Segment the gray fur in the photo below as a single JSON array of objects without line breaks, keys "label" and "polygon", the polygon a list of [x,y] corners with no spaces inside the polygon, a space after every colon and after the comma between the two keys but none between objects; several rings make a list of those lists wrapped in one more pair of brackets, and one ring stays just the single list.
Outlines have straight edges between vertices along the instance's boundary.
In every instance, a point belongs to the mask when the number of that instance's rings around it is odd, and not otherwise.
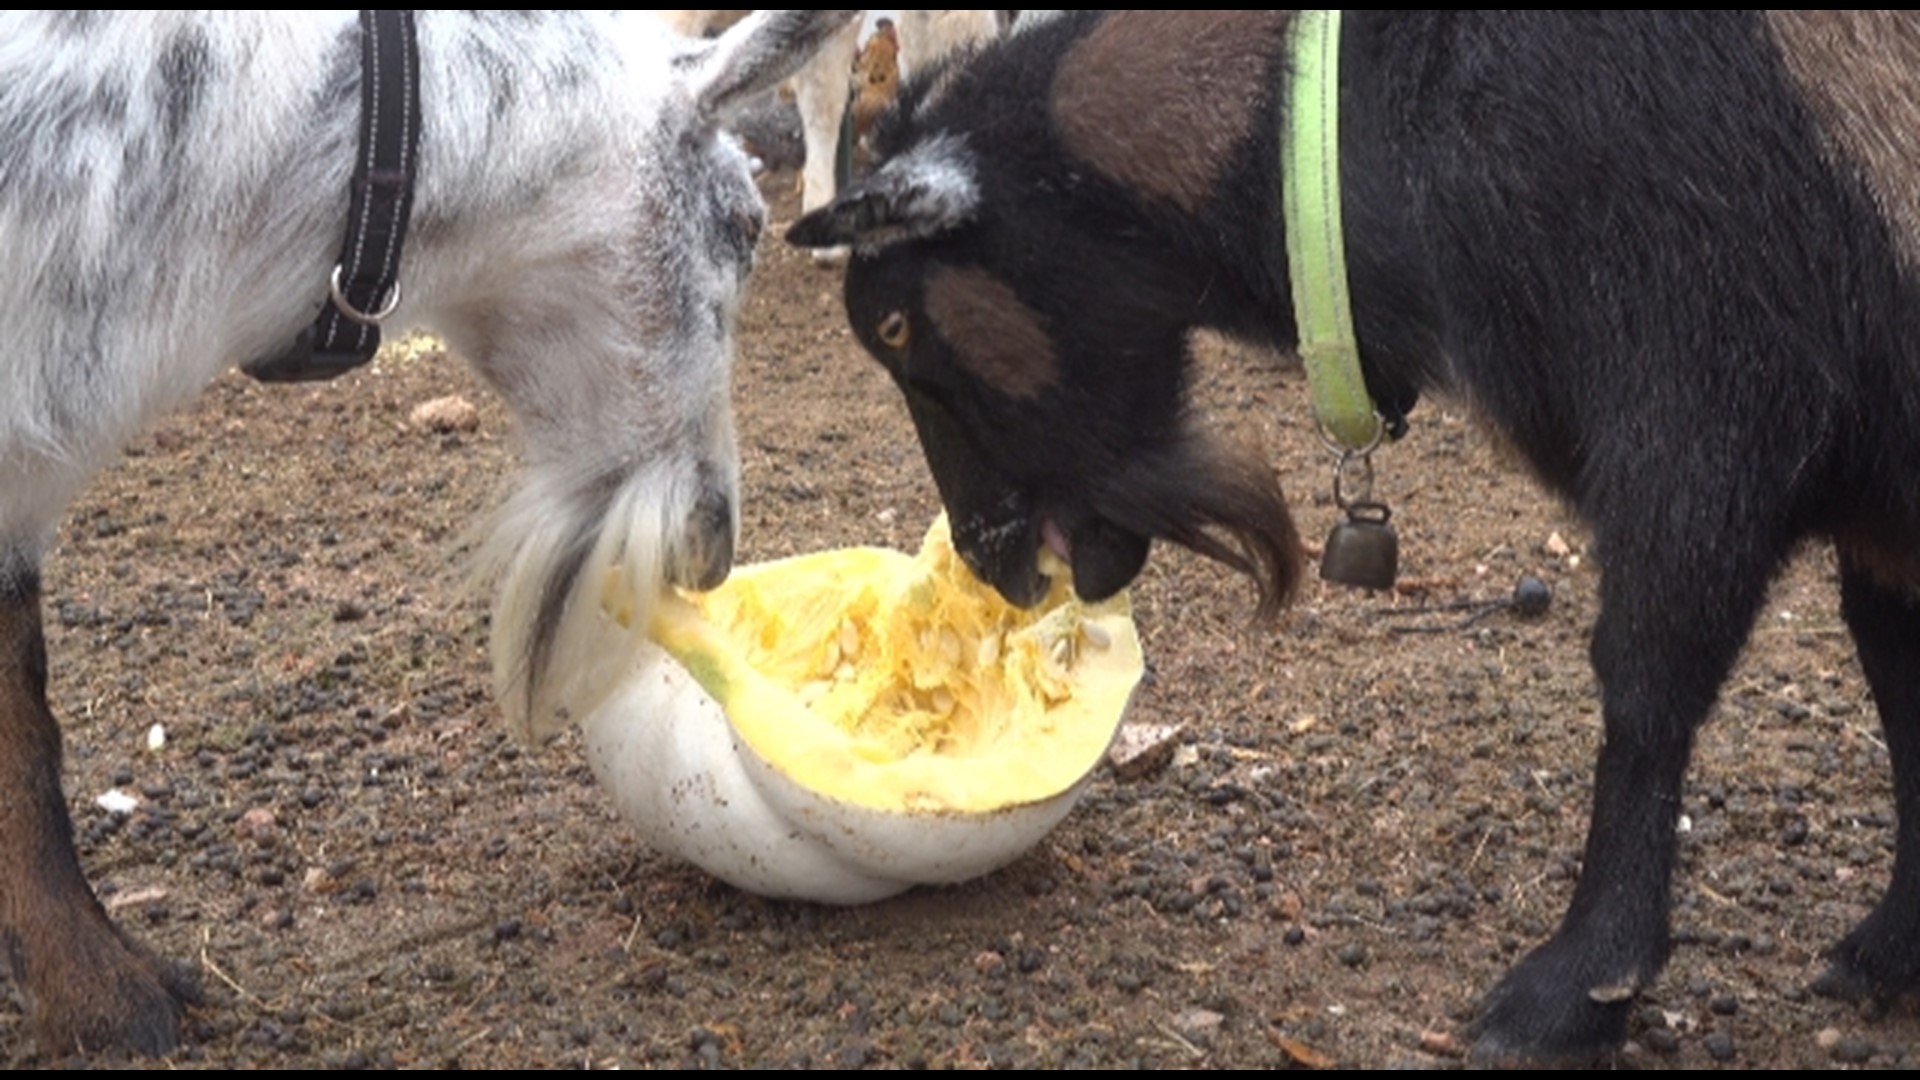
[{"label": "gray fur", "polygon": [[[269,352],[317,310],[340,237],[357,130],[357,26],[349,13],[128,13],[77,24],[60,14],[17,12],[0,18],[0,235],[18,272],[0,284],[0,303],[14,328],[0,354],[0,546],[40,554],[67,499],[146,419],[186,397],[224,367]],[[420,15],[425,114],[414,242],[404,256],[400,321],[439,329],[527,418],[532,466],[632,476],[634,463],[684,457],[687,474],[733,476],[732,451],[709,434],[728,425],[724,391],[732,314],[764,213],[741,157],[712,120],[787,73],[837,24],[834,12],[768,12],[693,50],[649,19],[544,10]],[[538,683],[530,641],[507,683]],[[713,413],[703,425],[685,422],[692,403]],[[578,527],[598,536],[600,515],[585,512]],[[528,326],[557,324],[568,329],[529,336]]]}]

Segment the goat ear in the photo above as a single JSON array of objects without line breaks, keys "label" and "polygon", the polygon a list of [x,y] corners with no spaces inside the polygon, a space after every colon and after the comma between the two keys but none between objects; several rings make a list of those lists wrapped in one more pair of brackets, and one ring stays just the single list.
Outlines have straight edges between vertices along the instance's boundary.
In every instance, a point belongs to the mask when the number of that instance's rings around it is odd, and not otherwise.
[{"label": "goat ear", "polygon": [[770,89],[800,68],[828,38],[861,13],[856,10],[761,10],[737,24],[711,44],[682,54],[675,63],[685,73],[700,115],[714,124],[755,96]]},{"label": "goat ear", "polygon": [[885,163],[869,177],[845,191],[834,202],[802,217],[788,231],[787,240],[798,247],[823,248],[850,245],[871,250],[904,241],[933,237],[964,225],[974,218],[980,205],[979,187],[971,157],[959,139],[942,134]]}]

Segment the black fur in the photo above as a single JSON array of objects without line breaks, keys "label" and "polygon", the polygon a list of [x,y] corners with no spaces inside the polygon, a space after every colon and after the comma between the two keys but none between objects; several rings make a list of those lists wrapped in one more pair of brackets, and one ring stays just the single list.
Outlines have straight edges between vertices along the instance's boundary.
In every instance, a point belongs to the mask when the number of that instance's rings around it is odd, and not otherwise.
[{"label": "black fur", "polygon": [[[1592,526],[1604,572],[1591,656],[1604,692],[1605,736],[1582,875],[1563,925],[1489,994],[1479,1028],[1482,1056],[1579,1057],[1619,1042],[1634,991],[1655,978],[1669,951],[1668,900],[1681,784],[1693,739],[1751,628],[1772,577],[1800,540],[1825,536],[1841,541],[1845,620],[1857,640],[1893,758],[1899,818],[1897,866],[1886,900],[1837,948],[1820,990],[1886,998],[1920,987],[1920,483],[1920,296],[1862,176],[1824,134],[1758,12],[1351,12],[1343,39],[1341,158],[1355,316],[1369,387],[1389,415],[1411,409],[1423,387],[1449,386],[1469,395]],[[1014,599],[1031,598],[1030,563],[1045,518],[1070,533],[1079,570],[1083,522],[1096,553],[1124,550],[1102,531],[1142,540],[1209,526],[1283,530],[1274,519],[1210,521],[1124,479],[1191,437],[1181,406],[1188,332],[1207,326],[1286,348],[1295,345],[1276,174],[1284,59],[1276,49],[1248,133],[1203,205],[1188,209],[1130,187],[1062,143],[1052,91],[1062,64],[1104,21],[1145,14],[1081,12],[1011,39],[931,91],[922,83],[879,136],[882,163],[867,190],[888,185],[887,166],[934,136],[959,141],[980,198],[965,223],[900,243],[912,221],[836,235],[830,209],[795,226],[807,242],[863,242],[849,270],[846,301],[858,335],[898,379],[916,415],[937,414],[945,431],[923,441],[948,506],[1022,531],[1023,550],[968,550],[972,565]],[[1060,359],[1060,379],[1039,397],[1013,399],[955,362],[966,347],[929,327],[922,285],[938,265],[986,269],[1045,321]],[[891,348],[876,329],[893,311],[907,314],[913,340]],[[1209,58],[1191,57],[1196,85]]]}]

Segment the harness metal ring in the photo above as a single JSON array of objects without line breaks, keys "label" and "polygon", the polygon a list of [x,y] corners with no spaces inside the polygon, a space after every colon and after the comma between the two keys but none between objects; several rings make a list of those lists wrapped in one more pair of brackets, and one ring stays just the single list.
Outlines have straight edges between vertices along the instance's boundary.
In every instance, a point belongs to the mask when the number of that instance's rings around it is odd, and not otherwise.
[{"label": "harness metal ring", "polygon": [[[1350,510],[1353,506],[1370,502],[1372,498],[1373,474],[1371,459],[1371,448],[1367,450],[1342,452],[1334,474],[1334,497],[1337,506],[1344,510]],[[1349,499],[1344,490],[1344,481],[1350,466],[1356,463],[1355,476],[1358,498]]]},{"label": "harness metal ring", "polygon": [[1315,429],[1323,445],[1336,457],[1343,458],[1354,455],[1367,456],[1384,444],[1388,433],[1388,425],[1383,417],[1376,411],[1371,415],[1374,423],[1372,436],[1365,445],[1358,447],[1349,447],[1334,435],[1325,423],[1316,416],[1315,420]]},{"label": "harness metal ring", "polygon": [[354,322],[370,326],[377,326],[394,313],[400,301],[400,288],[397,282],[390,289],[380,310],[370,313],[360,311],[354,307],[344,294],[341,284],[342,265],[337,263],[331,274],[329,283],[332,302],[342,315]]}]

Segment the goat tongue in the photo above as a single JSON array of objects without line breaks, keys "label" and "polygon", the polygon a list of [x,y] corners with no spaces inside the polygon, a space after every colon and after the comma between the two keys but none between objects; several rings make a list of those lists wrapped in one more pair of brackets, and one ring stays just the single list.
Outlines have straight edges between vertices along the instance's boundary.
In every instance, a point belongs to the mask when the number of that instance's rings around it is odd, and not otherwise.
[{"label": "goat tongue", "polygon": [[1071,564],[1072,554],[1072,545],[1067,533],[1059,526],[1055,520],[1049,517],[1043,520],[1041,530],[1042,539],[1046,547],[1064,562]]}]

